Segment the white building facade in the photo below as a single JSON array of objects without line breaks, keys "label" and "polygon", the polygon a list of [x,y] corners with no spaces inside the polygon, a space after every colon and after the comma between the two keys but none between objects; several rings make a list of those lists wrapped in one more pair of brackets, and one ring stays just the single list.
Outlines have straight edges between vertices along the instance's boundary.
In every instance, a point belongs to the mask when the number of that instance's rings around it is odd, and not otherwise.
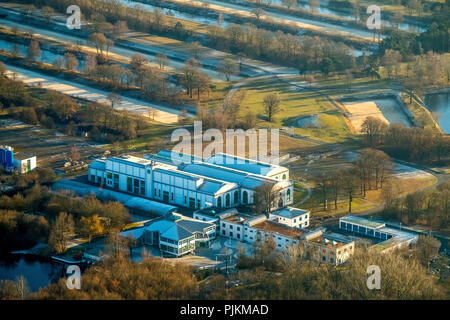
[{"label": "white building facade", "polygon": [[269,219],[271,220],[290,227],[302,229],[308,227],[309,225],[310,212],[305,210],[300,209],[291,207],[288,207],[269,213]]},{"label": "white building facade", "polygon": [[35,169],[37,164],[36,156],[24,153],[16,153],[14,156],[14,168],[21,174],[31,171]]},{"label": "white building facade", "polygon": [[219,233],[221,236],[252,244],[257,241],[267,241],[269,238],[273,240],[278,250],[284,250],[290,246],[299,244],[304,232],[296,228],[289,227],[267,219],[265,215],[254,217],[238,214],[228,215],[226,214],[220,217],[220,229]]},{"label": "white building facade", "polygon": [[144,158],[129,156],[114,157],[103,160],[96,160],[89,165],[88,174],[88,180],[92,183],[100,184],[109,188],[143,197],[181,206],[198,209],[210,207],[229,208],[253,203],[253,196],[256,188],[265,183],[271,184],[278,197],[275,207],[283,207],[291,203],[293,199],[293,184],[288,181],[280,181],[276,179],[204,162],[176,165],[167,158],[155,155]]}]

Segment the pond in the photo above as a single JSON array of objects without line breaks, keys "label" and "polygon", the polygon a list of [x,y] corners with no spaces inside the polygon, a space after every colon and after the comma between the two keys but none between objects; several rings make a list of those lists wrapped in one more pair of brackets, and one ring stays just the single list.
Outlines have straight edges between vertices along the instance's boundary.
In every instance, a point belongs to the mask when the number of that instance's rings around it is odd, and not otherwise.
[{"label": "pond", "polygon": [[440,93],[436,94],[432,94],[426,95],[425,100],[425,104],[444,133],[450,134],[450,93]]},{"label": "pond", "polygon": [[0,280],[15,280],[22,275],[27,280],[27,284],[31,292],[36,292],[41,288],[45,287],[52,283],[57,282],[60,277],[63,276],[63,266],[58,264],[53,263],[46,259],[31,256],[17,255],[9,255],[0,257]]}]

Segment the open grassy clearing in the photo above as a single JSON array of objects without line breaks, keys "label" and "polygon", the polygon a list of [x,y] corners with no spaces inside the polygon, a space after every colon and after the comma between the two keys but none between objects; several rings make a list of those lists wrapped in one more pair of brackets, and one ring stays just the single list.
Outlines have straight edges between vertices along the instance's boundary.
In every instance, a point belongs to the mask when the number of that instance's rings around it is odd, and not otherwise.
[{"label": "open grassy clearing", "polygon": [[[348,212],[348,199],[343,190],[341,190],[336,209],[331,194],[327,194],[328,202],[328,209],[323,211],[323,195],[321,190],[317,187],[316,182],[320,175],[324,173],[330,175],[335,172],[342,172],[352,167],[348,153],[344,152],[340,152],[317,158],[306,157],[289,164],[291,179],[305,181],[311,186],[312,190],[311,197],[300,206],[306,209],[311,210],[313,218],[318,217],[331,216],[344,214]],[[437,178],[430,174],[419,171],[408,175],[403,175],[394,171],[391,181],[396,197],[402,197],[432,185],[437,182]],[[384,201],[381,188],[377,190],[367,190],[366,197],[362,199],[358,189],[353,199],[352,206],[352,212],[356,213],[371,209],[383,203]],[[305,194],[301,189],[299,198],[294,198],[294,202],[301,201]],[[297,183],[293,186],[297,187]]]},{"label": "open grassy clearing", "polygon": [[[390,91],[395,92],[393,91],[401,92],[401,88],[390,83],[387,79],[373,80],[368,77],[358,78],[350,80],[340,76],[325,77],[318,77],[315,82],[311,84],[311,87],[319,90],[334,100],[341,100],[344,98],[354,98],[363,95],[373,95]],[[410,102],[409,96],[405,93],[401,93],[402,99],[417,121],[420,126],[425,127],[430,127],[436,130],[440,130],[438,125],[429,111],[415,101]],[[306,86],[310,85],[305,82],[305,81],[303,76],[291,76],[288,80],[292,83],[297,83]],[[398,105],[399,114],[396,116],[391,114],[390,116],[399,121],[392,121],[395,122],[400,122],[404,123],[406,119],[397,119],[400,114],[403,118],[404,114]],[[406,65],[402,63],[397,72],[400,74],[406,71]],[[382,69],[381,74],[386,73]]]},{"label": "open grassy clearing", "polygon": [[232,88],[233,82],[216,82],[211,85],[211,89],[206,95],[204,94],[198,105],[214,110],[223,106],[223,103],[228,91]]},{"label": "open grassy clearing", "polygon": [[430,112],[430,111],[418,103],[414,100],[410,100],[410,98],[403,94],[402,98],[404,102],[408,107],[411,112],[412,113],[419,124],[424,127],[429,127],[437,131],[442,132],[442,131]]},{"label": "open grassy clearing", "polygon": [[[153,123],[146,129],[139,132],[140,136],[135,139],[122,142],[118,142],[104,147],[112,148],[116,153],[135,153],[141,155],[141,156],[147,153],[156,153],[162,149],[171,149],[178,143],[177,141],[171,142],[171,136],[173,131],[181,127],[171,126],[167,126],[155,123]],[[279,149],[280,153],[299,154],[304,153],[308,153],[318,145],[307,141],[292,138],[284,135],[279,135]],[[227,142],[224,134],[224,139],[223,150],[216,150],[216,152],[227,152]],[[246,144],[245,155],[248,156],[248,148],[249,142],[247,138],[245,142]],[[191,154],[194,154],[194,143],[191,139]],[[203,144],[203,150],[212,143],[206,141]],[[234,153],[237,154],[237,141],[234,141]],[[270,136],[269,134],[268,149],[270,151]],[[192,126],[185,129],[192,131]]]},{"label": "open grassy clearing", "polygon": [[[404,179],[395,177],[391,179],[391,183],[395,192],[396,197],[402,197],[415,192],[418,190],[425,188],[432,185],[437,182],[437,178],[431,175],[427,176],[423,176],[415,177]],[[373,202],[380,204],[384,202],[381,190],[369,190],[366,194],[366,199]]]},{"label": "open grassy clearing", "polygon": [[[345,121],[344,117],[333,105],[322,96],[313,92],[299,91],[294,87],[278,80],[270,79],[264,79],[253,82],[244,85],[240,90],[246,90],[245,96],[242,102],[239,116],[243,117],[249,110],[259,115],[258,125],[268,127],[273,127],[280,128],[286,126],[295,126],[298,119],[304,117],[313,115],[318,116],[319,122],[318,127],[300,128],[295,128],[295,134],[304,135],[327,142],[344,142],[353,138],[353,136]],[[270,93],[274,93],[278,94],[281,101],[280,110],[274,117],[271,123],[266,120],[263,101],[265,96]]]},{"label": "open grassy clearing", "polygon": [[162,149],[171,149],[170,138],[171,132],[177,127],[163,125],[156,123],[152,123],[148,128],[139,132],[139,136],[138,138],[122,142],[118,142],[111,145],[114,151],[119,153],[136,152],[156,152]]}]

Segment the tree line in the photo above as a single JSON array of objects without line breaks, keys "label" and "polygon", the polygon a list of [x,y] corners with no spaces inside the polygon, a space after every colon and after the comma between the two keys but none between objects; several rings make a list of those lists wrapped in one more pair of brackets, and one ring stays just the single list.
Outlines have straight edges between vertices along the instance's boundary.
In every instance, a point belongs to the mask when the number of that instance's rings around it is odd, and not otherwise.
[{"label": "tree line", "polygon": [[320,196],[320,201],[323,207],[323,211],[329,211],[332,207],[329,203],[333,204],[334,210],[338,210],[338,201],[343,198],[347,199],[348,207],[348,212],[352,213],[352,205],[355,197],[366,197],[367,192],[371,190],[382,190],[385,186],[387,181],[389,181],[393,168],[392,162],[389,156],[382,151],[369,148],[361,150],[349,168],[342,170],[328,173],[324,173],[315,178],[315,182],[316,186],[315,190]]},{"label": "tree line", "polygon": [[438,229],[444,231],[448,231],[450,226],[450,183],[445,183],[430,191],[421,191],[412,193],[405,198],[397,200],[393,199],[393,194],[396,194],[397,185],[393,184],[388,187],[383,194],[385,202],[385,209],[383,215],[388,218],[394,218],[402,223],[410,225],[419,224],[429,226],[434,229]]},{"label": "tree line", "polygon": [[[108,24],[112,30],[115,30],[114,26],[106,22],[100,24],[101,29],[104,33],[97,31],[95,27],[87,40],[88,44],[96,50],[96,54],[84,53],[80,47],[76,45],[64,48],[64,56],[55,58],[52,62],[54,69],[57,73],[65,72],[73,76],[82,74],[86,75],[85,79],[93,82],[114,91],[131,91],[137,87],[145,98],[152,100],[167,102],[176,105],[182,104],[186,102],[179,89],[171,84],[174,77],[167,73],[165,69],[169,64],[167,56],[163,53],[157,54],[153,62],[159,66],[158,68],[150,64],[150,62],[143,54],[135,54],[132,58],[130,64],[115,62],[109,58],[109,52],[115,43],[109,39],[114,36],[108,33]],[[42,53],[41,46],[39,40],[31,38],[33,36],[25,32],[22,36],[30,38],[28,44],[25,57],[28,60],[37,62]],[[14,58],[18,58],[21,54],[16,42],[9,51]],[[115,24],[123,24],[123,28],[126,28],[126,22],[119,21]],[[141,60],[138,68],[136,68],[136,60]],[[83,61],[83,68],[79,67]],[[18,30],[14,31],[18,36]]]},{"label": "tree line", "polygon": [[[65,251],[67,243],[76,232],[90,238],[95,235],[106,234],[122,229],[124,225],[130,221],[129,211],[120,203],[116,201],[100,201],[95,196],[75,197],[69,194],[49,192],[48,188],[37,183],[32,187],[27,189],[22,193],[16,193],[12,195],[1,195],[0,200],[0,227],[4,231],[1,235],[5,245],[1,247],[8,251],[15,249],[23,249],[34,245],[37,241],[48,242],[51,250],[59,253]],[[43,213],[36,216],[36,212]]]},{"label": "tree line", "polygon": [[363,123],[362,128],[363,142],[366,146],[383,150],[390,155],[397,158],[409,161],[418,161],[428,163],[436,162],[437,163],[448,163],[450,152],[450,138],[447,136],[428,127],[423,128],[413,127],[409,128],[401,124],[388,124],[378,119],[369,116]]},{"label": "tree line", "polygon": [[[322,39],[318,37],[297,36],[279,31],[274,32],[258,28],[251,24],[240,25],[231,24],[225,29],[215,26],[209,26],[205,41],[200,40],[213,48],[281,64],[299,68],[302,72],[319,70],[323,69],[328,72],[343,70],[350,67],[354,64],[354,57],[349,47],[341,43]],[[106,21],[113,24],[119,21],[124,21],[130,29],[138,31],[167,35],[185,40],[189,35],[184,29],[182,23],[178,21],[175,25],[170,25],[165,15],[157,8],[153,13],[140,8],[131,8],[112,1],[96,0],[92,1],[78,0],[73,3],[66,1],[41,0],[32,2],[38,6],[51,6],[59,12],[64,12],[68,5],[73,4],[79,5],[86,19],[94,21]]]},{"label": "tree line", "polygon": [[[357,249],[351,259],[344,265],[338,268],[325,264],[319,265],[306,259],[305,252],[300,246],[281,252],[263,243],[252,268],[239,269],[237,273],[228,276],[218,273],[206,273],[202,271],[195,271],[190,267],[182,263],[171,263],[151,256],[145,251],[141,263],[132,262],[125,253],[119,253],[84,272],[81,290],[68,290],[65,279],[24,297],[30,299],[65,299],[69,300],[86,299],[150,299],[154,300],[159,299],[281,299],[285,300],[312,299],[390,300],[419,299],[445,299],[448,294],[435,278],[426,273],[426,267],[421,264],[421,256],[428,258],[434,250],[425,250],[431,245],[422,245],[415,250],[413,256],[407,257],[407,252],[402,251],[382,254],[370,248]],[[367,265],[378,265],[381,270],[382,285],[380,290],[368,290],[367,285]],[[10,282],[0,285],[0,298],[6,299],[15,294],[10,288],[14,288],[17,284]],[[259,258],[276,256],[278,261],[277,272],[270,271],[272,266]],[[234,280],[240,280],[240,285],[236,287],[228,284]]]},{"label": "tree line", "polygon": [[387,49],[399,50],[402,54],[420,54],[424,52],[432,51],[438,53],[444,53],[449,52],[450,38],[450,33],[449,28],[450,24],[448,19],[440,22],[433,22],[427,30],[419,34],[399,32],[394,32],[382,40],[379,46],[379,50],[383,52]]},{"label": "tree line", "polygon": [[[0,75],[0,107],[13,110],[12,115],[18,119],[26,123],[36,125],[40,125],[46,128],[55,129],[59,129],[65,133],[71,135],[76,135],[86,131],[94,141],[109,142],[122,141],[136,138],[141,130],[145,129],[149,124],[143,120],[124,110],[115,110],[116,103],[120,102],[120,96],[112,92],[107,98],[112,105],[102,104],[95,102],[79,103],[71,97],[53,90],[48,90],[37,99],[33,97],[23,83],[12,78],[8,78]],[[0,62],[0,73],[4,66]]]}]

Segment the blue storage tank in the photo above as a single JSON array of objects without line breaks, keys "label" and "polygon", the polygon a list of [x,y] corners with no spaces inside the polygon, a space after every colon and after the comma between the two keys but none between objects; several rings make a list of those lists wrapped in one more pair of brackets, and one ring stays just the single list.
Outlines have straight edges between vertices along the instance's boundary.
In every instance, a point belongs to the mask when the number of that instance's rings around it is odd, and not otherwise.
[{"label": "blue storage tank", "polygon": [[12,148],[10,148],[6,150],[5,159],[5,167],[8,169],[10,169],[14,168],[14,161],[13,152]]},{"label": "blue storage tank", "polygon": [[0,147],[0,166],[4,166],[5,164],[5,157],[6,151],[4,147]]}]

